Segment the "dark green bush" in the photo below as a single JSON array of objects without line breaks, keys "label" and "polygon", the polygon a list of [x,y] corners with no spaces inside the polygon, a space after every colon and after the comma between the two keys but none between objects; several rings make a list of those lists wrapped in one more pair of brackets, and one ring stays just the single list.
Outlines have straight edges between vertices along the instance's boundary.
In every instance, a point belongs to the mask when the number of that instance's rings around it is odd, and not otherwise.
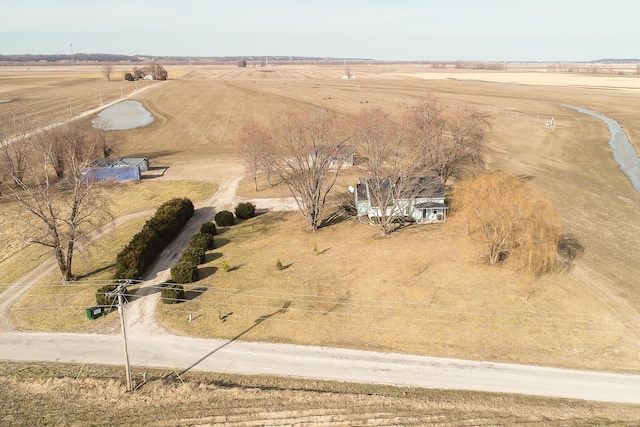
[{"label": "dark green bush", "polygon": [[174,238],[194,213],[194,206],[188,198],[174,198],[162,204],[157,210],[153,217],[146,222],[140,232],[135,235],[129,243],[117,256],[114,277],[120,279],[138,279],[143,272]]},{"label": "dark green bush", "polygon": [[255,216],[255,205],[249,202],[240,202],[236,207],[234,212],[236,217],[240,219],[246,219],[251,218]]},{"label": "dark green bush", "polygon": [[196,264],[192,262],[183,261],[174,265],[171,269],[171,279],[175,282],[181,284],[187,283],[191,283],[195,282],[199,280],[199,272]]},{"label": "dark green bush", "polygon": [[190,239],[190,246],[196,248],[201,248],[206,251],[214,248],[214,239],[212,235],[205,233],[194,234]]},{"label": "dark green bush", "polygon": [[217,212],[214,218],[217,225],[220,226],[231,226],[235,224],[235,219],[233,213],[229,211],[225,210],[222,211],[218,212]]},{"label": "dark green bush", "polygon": [[176,304],[184,301],[185,295],[183,286],[179,284],[173,283],[167,283],[162,287],[161,292],[161,299],[163,303],[168,304]]},{"label": "dark green bush", "polygon": [[197,265],[202,264],[205,260],[205,249],[198,247],[189,247],[182,252],[181,257],[181,261],[185,261],[192,262]]},{"label": "dark green bush", "polygon": [[206,222],[201,225],[200,229],[200,233],[205,233],[210,234],[214,237],[217,233],[217,229],[215,223],[211,222]]}]

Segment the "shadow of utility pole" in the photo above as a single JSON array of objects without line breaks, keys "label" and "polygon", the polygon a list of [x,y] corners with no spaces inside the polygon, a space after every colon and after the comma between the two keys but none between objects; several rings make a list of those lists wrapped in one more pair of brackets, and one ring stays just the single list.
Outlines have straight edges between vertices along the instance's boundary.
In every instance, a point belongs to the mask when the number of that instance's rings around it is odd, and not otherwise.
[{"label": "shadow of utility pole", "polygon": [[198,365],[211,356],[217,352],[240,338],[265,321],[277,314],[282,314],[286,313],[287,309],[291,305],[291,301],[286,301],[281,308],[276,311],[272,313],[267,315],[261,316],[254,321],[254,324],[236,336],[224,344],[213,350],[179,373],[177,375],[178,377],[184,374]]}]

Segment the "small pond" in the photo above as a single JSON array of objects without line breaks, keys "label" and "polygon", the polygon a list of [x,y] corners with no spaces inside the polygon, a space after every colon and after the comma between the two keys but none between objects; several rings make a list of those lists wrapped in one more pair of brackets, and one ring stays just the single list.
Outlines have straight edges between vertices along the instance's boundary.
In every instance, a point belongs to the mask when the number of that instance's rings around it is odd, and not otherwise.
[{"label": "small pond", "polygon": [[101,119],[108,120],[109,124],[110,130],[127,130],[145,126],[153,122],[154,118],[150,112],[144,108],[143,104],[137,101],[122,101],[101,111],[92,122],[95,129],[96,127],[96,120]]}]

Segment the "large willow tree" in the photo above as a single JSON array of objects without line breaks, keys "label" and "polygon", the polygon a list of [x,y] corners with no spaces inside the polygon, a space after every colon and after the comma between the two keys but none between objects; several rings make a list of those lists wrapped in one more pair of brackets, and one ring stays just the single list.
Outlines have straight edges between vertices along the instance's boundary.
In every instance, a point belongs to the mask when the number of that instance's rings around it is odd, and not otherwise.
[{"label": "large willow tree", "polygon": [[560,218],[547,199],[527,188],[525,184],[520,178],[502,173],[488,173],[459,183],[456,187],[453,198],[456,215],[460,215],[466,234],[475,238],[479,245],[481,258],[492,264],[507,262],[528,273],[537,274],[548,272],[555,266],[560,235]]}]

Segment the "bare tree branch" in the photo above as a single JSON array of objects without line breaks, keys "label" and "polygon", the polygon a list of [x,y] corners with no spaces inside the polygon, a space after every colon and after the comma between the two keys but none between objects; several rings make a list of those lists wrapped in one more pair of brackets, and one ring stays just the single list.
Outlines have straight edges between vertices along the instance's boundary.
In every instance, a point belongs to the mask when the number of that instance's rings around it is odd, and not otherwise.
[{"label": "bare tree branch", "polygon": [[290,113],[284,113],[271,124],[272,135],[270,151],[273,155],[272,169],[275,175],[287,186],[297,202],[300,209],[307,219],[310,230],[317,231],[326,202],[327,195],[334,186],[342,166],[343,148],[352,136],[343,124],[338,122],[327,109],[312,110],[307,116],[300,116]]},{"label": "bare tree branch", "polygon": [[[70,125],[47,130],[39,135],[33,147],[33,154],[26,166],[22,176],[11,172],[2,183],[26,213],[31,232],[31,242],[52,248],[63,279],[68,280],[73,279],[72,264],[76,242],[99,220],[107,215],[107,211],[100,201],[97,183],[84,180],[84,171],[100,152],[100,147],[95,138]],[[58,163],[52,162],[52,158],[57,159]]]}]

